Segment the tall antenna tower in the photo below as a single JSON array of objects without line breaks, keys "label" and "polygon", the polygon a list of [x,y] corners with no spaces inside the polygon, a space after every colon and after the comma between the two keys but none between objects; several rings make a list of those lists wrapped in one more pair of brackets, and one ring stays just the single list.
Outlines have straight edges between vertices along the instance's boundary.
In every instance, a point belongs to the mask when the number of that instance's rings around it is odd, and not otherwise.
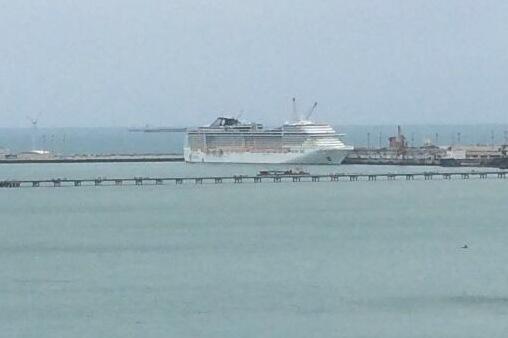
[{"label": "tall antenna tower", "polygon": [[34,118],[30,116],[26,116],[26,117],[30,122],[32,127],[31,136],[31,145],[32,149],[30,150],[37,150],[37,144],[38,126],[38,122],[41,114],[40,113]]}]

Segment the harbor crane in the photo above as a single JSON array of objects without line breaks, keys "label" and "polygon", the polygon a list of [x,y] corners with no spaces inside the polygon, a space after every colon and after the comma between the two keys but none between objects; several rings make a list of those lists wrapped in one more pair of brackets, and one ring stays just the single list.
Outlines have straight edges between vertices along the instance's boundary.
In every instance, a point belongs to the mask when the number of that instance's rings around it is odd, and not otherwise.
[{"label": "harbor crane", "polygon": [[318,102],[314,102],[313,106],[311,107],[305,116],[305,120],[308,120],[315,110],[318,104]]},{"label": "harbor crane", "polygon": [[318,102],[314,102],[314,103],[310,109],[309,109],[305,115],[299,115],[297,109],[296,103],[296,99],[294,96],[292,99],[292,119],[295,121],[307,121],[311,116],[315,110],[317,106]]}]

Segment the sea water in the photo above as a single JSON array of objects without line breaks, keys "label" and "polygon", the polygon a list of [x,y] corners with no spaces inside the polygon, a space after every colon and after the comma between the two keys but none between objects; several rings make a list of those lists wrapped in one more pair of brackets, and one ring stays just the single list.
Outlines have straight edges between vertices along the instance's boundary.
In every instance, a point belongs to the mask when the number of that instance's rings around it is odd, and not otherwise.
[{"label": "sea water", "polygon": [[[508,180],[490,179],[413,181],[264,183],[162,185],[0,189],[0,337],[369,337],[506,337],[508,333],[508,232],[507,221]],[[190,165],[182,163],[129,164],[1,165],[1,178],[126,176],[175,175],[197,176],[209,173],[253,173],[264,167],[225,165]],[[352,172],[423,171],[429,168],[339,166],[313,166],[304,168],[313,172]]]}]

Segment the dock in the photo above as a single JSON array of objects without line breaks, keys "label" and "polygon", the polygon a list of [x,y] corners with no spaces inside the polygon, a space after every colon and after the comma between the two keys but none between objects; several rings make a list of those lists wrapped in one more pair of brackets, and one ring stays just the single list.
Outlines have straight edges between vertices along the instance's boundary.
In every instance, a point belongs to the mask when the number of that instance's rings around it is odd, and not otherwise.
[{"label": "dock", "polygon": [[408,181],[421,180],[428,181],[436,179],[444,181],[454,179],[466,180],[471,178],[484,179],[491,178],[506,179],[508,171],[458,171],[454,172],[430,172],[408,173],[346,173],[311,175],[258,175],[254,176],[244,175],[222,176],[192,177],[144,177],[122,178],[105,178],[75,179],[61,178],[43,179],[15,180],[0,180],[0,188],[43,187],[58,187],[71,186],[75,187],[88,186],[116,186],[129,185],[133,186],[175,184],[202,184],[207,183],[216,184],[231,183],[235,184],[250,183],[277,183],[290,182],[294,183],[305,182],[335,182],[346,181],[350,182],[363,181],[371,181],[383,180],[387,181],[402,180]]},{"label": "dock", "polygon": [[19,154],[21,155],[14,156],[0,157],[0,164],[30,164],[45,163],[114,163],[137,162],[183,162],[184,160],[183,154],[88,154],[80,155],[58,156],[38,156],[35,154]]}]

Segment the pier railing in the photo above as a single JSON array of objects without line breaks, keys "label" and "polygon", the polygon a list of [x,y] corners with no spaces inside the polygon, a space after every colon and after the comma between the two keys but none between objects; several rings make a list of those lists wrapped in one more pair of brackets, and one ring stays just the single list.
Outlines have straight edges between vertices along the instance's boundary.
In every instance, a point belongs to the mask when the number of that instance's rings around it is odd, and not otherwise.
[{"label": "pier railing", "polygon": [[399,179],[410,181],[417,179],[428,181],[428,180],[439,179],[443,180],[476,178],[480,179],[495,178],[504,179],[507,177],[508,171],[458,171],[456,172],[431,172],[409,173],[354,173],[348,174],[344,173],[309,175],[258,175],[254,176],[250,175],[216,176],[190,177],[144,177],[122,178],[107,178],[73,179],[63,178],[41,179],[15,180],[0,180],[0,188],[40,187],[85,186],[94,186],[111,185],[115,186],[128,185],[140,186],[144,185],[187,184],[191,183],[196,184],[210,183],[214,184],[231,183],[235,184],[248,183],[265,183],[269,182],[273,183],[292,182],[322,182],[326,181],[330,182],[349,181],[371,181],[384,180],[391,181]]}]

